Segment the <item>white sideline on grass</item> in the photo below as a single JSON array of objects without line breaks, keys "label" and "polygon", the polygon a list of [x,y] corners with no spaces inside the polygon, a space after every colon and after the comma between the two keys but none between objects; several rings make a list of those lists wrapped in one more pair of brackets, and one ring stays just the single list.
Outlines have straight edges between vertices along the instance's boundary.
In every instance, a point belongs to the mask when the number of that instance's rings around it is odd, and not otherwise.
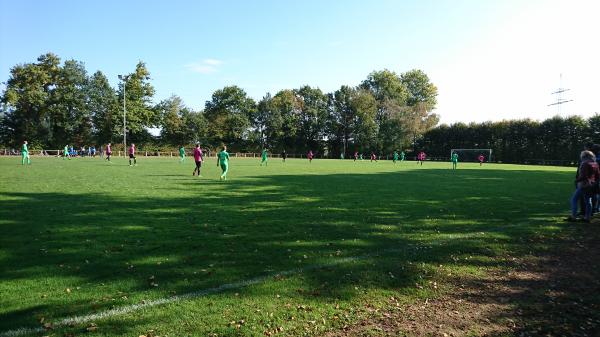
[{"label": "white sideline on grass", "polygon": [[[220,286],[155,300],[144,301],[143,303],[128,305],[92,314],[70,317],[62,319],[52,324],[53,329],[71,325],[82,324],[129,313],[145,308],[196,298],[228,290],[241,288],[257,284],[275,277],[302,273],[302,272],[341,264],[365,259],[387,253],[403,251],[409,248],[427,248],[433,245],[441,245],[449,239],[429,241],[427,245],[410,244],[404,249],[389,249],[366,255],[360,256],[341,258],[331,262],[318,265],[310,265],[302,268],[298,268],[233,283],[225,284]],[[27,327],[22,327],[17,329],[9,330],[0,333],[0,337],[16,337],[25,335],[39,333],[47,330],[42,327],[33,328]]]}]

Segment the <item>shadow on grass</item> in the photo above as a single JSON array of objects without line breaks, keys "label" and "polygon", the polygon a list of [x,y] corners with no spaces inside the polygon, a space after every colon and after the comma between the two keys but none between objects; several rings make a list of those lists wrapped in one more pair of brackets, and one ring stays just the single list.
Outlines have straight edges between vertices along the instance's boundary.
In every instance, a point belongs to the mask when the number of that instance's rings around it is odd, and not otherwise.
[{"label": "shadow on grass", "polygon": [[[511,335],[520,336],[600,336],[600,271],[597,267],[600,263],[600,234],[597,229],[598,220],[591,225],[569,224],[569,228],[559,236],[548,240],[531,238],[530,242],[546,241],[547,247],[530,256],[518,256],[508,273],[493,273],[481,278],[473,278],[460,280],[469,291],[459,299],[474,303],[495,305],[505,309],[489,311],[487,318],[495,322],[504,322],[511,328]],[[498,336],[508,335],[503,333]]]},{"label": "shadow on grass", "polygon": [[[325,301],[335,298],[349,298],[355,285],[385,289],[408,288],[421,280],[416,265],[451,263],[469,268],[501,266],[502,262],[493,258],[501,254],[521,254],[532,249],[528,238],[543,234],[549,225],[547,219],[560,215],[571,188],[572,173],[566,172],[536,171],[474,170],[456,171],[429,169],[395,173],[363,174],[259,176],[224,182],[189,179],[174,175],[162,176],[171,190],[193,191],[194,197],[132,198],[125,200],[104,194],[4,193],[0,215],[5,235],[1,239],[0,282],[4,291],[0,313],[0,331],[18,327],[36,325],[40,316],[52,319],[95,312],[121,305],[208,288],[292,269],[325,263],[339,258],[380,253],[379,257],[368,258],[373,265],[366,268],[347,264],[305,271],[306,290],[330,285],[317,295]],[[398,276],[392,279],[381,277],[392,271]],[[482,259],[465,259],[464,256],[478,256]],[[215,192],[209,195],[204,191],[209,188]],[[74,290],[65,295],[66,286]]]}]

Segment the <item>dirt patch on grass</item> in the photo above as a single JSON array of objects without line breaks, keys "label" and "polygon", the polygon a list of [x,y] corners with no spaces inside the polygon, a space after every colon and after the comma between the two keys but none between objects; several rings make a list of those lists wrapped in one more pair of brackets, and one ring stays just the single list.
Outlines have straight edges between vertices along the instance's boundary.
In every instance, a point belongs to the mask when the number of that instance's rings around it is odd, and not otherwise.
[{"label": "dirt patch on grass", "polygon": [[533,255],[506,258],[509,264],[508,272],[495,270],[487,273],[484,277],[448,279],[452,284],[453,291],[436,299],[423,301],[408,306],[400,304],[392,297],[384,310],[356,324],[327,335],[331,336],[600,336],[600,222],[589,225],[578,225],[567,238],[544,239],[543,243],[552,247],[545,252]]}]

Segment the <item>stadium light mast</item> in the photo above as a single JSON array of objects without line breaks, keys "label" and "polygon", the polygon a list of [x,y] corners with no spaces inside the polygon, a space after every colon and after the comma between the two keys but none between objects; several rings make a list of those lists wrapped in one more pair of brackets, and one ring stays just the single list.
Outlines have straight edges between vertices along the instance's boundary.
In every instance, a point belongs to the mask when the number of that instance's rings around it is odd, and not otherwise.
[{"label": "stadium light mast", "polygon": [[566,103],[572,102],[574,100],[570,99],[564,99],[562,98],[562,94],[570,90],[562,87],[562,72],[560,75],[560,82],[559,87],[556,91],[551,93],[552,95],[556,95],[557,99],[556,98],[556,102],[550,104],[547,106],[556,106],[557,108],[557,115],[560,115],[561,110],[561,106]]},{"label": "stadium light mast", "polygon": [[127,134],[126,125],[126,83],[130,76],[131,75],[118,75],[119,80],[123,80],[123,111],[124,109],[123,116],[123,135],[124,153],[127,151],[126,146],[126,132]]}]

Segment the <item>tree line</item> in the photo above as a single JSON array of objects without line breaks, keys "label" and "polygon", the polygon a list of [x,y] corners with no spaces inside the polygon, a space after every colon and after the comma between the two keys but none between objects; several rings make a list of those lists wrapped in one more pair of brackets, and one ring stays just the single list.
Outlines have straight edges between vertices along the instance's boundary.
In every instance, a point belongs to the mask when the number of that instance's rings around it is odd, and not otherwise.
[{"label": "tree line", "polygon": [[[15,65],[10,71],[10,76],[0,97],[0,142],[5,146],[16,146],[26,139],[33,148],[61,148],[66,144],[83,145],[120,143],[123,137],[123,99],[127,109],[127,138],[145,148],[172,147],[200,142],[208,148],[226,144],[234,151],[258,151],[265,147],[274,152],[283,150],[300,153],[311,150],[317,153],[337,156],[341,153],[349,154],[355,151],[384,153],[415,147],[419,138],[438,123],[438,116],[432,112],[436,105],[437,89],[424,72],[416,69],[399,74],[389,70],[373,71],[357,86],[342,86],[333,93],[325,93],[318,88],[306,85],[296,89],[285,89],[273,94],[268,93],[257,102],[238,86],[228,86],[214,92],[201,111],[190,109],[179,96],[172,96],[154,104],[155,92],[149,72],[144,62],[139,62],[131,73],[126,75],[116,88],[111,87],[107,78],[100,70],[89,76],[83,63],[75,60],[62,61],[56,54],[48,53],[39,57],[36,62]],[[160,136],[153,136],[147,128],[160,128]]]},{"label": "tree line", "polygon": [[425,132],[418,142],[418,147],[424,149],[430,156],[449,157],[451,149],[468,148],[488,148],[493,150],[493,160],[509,163],[541,163],[547,160],[577,162],[578,155],[585,144],[597,142],[600,131],[600,115],[596,115],[586,119],[578,116],[564,117],[557,116],[541,121],[535,121],[529,119],[479,123],[457,123],[450,125],[440,125]]},{"label": "tree line", "polygon": [[[39,56],[36,62],[14,65],[0,99],[0,146],[16,147],[25,139],[35,148],[62,148],[65,144],[82,145],[120,144],[123,137],[123,99],[127,107],[127,139],[149,150],[189,146],[198,142],[211,149],[225,143],[234,151],[258,152],[264,147],[273,152],[303,153],[310,150],[318,154],[336,157],[341,153],[350,155],[354,152],[388,154],[398,149],[410,153],[423,150],[431,157],[448,157],[451,148],[492,148],[494,160],[517,163],[542,159],[573,160],[584,143],[597,140],[600,127],[600,115],[585,119],[578,117],[553,117],[543,121],[524,120],[446,125],[438,125],[438,116],[432,112],[436,105],[437,89],[422,70],[412,70],[399,74],[388,70],[374,71],[356,86],[342,86],[332,93],[324,93],[318,88],[306,85],[296,89],[285,89],[273,94],[268,93],[257,102],[238,86],[228,86],[214,92],[201,111],[190,109],[179,96],[171,96],[154,104],[155,92],[147,66],[141,61],[114,89],[100,70],[89,76],[82,62],[74,60],[61,61],[57,55],[49,53]],[[160,129],[160,135],[154,136],[147,130],[152,127]]]}]

